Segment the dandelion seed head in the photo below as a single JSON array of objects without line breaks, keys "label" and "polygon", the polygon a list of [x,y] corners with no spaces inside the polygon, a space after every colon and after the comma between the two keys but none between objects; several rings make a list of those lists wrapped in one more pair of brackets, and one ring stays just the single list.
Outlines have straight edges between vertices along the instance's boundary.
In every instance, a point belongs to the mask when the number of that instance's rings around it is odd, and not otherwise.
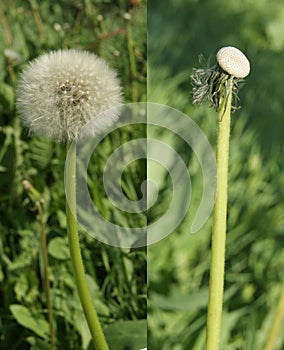
[{"label": "dandelion seed head", "polygon": [[219,50],[216,56],[219,66],[225,71],[231,75],[237,78],[244,78],[249,74],[250,70],[250,65],[249,61],[245,55],[238,49],[234,47],[228,46],[229,47],[224,47]]},{"label": "dandelion seed head", "polygon": [[123,16],[125,20],[130,20],[132,17],[130,13],[126,12],[126,14],[125,12]]},{"label": "dandelion seed head", "polygon": [[102,22],[104,19],[103,15],[101,14],[100,13],[97,17],[98,22]]},{"label": "dandelion seed head", "polygon": [[17,91],[17,108],[24,124],[32,134],[47,137],[59,142],[78,140],[80,129],[93,119],[88,129],[84,128],[84,136],[93,136],[102,131],[118,119],[118,107],[122,102],[122,96],[120,84],[115,71],[110,68],[105,61],[95,55],[85,51],[69,50],[60,50],[44,54],[32,61],[22,73]]}]

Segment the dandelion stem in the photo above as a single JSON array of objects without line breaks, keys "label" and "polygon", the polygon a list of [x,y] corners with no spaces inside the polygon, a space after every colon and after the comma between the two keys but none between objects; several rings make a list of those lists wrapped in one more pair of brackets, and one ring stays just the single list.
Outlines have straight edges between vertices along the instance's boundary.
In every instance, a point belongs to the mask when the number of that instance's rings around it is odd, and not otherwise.
[{"label": "dandelion stem", "polygon": [[228,170],[229,148],[230,124],[233,79],[232,77],[224,83],[228,85],[224,87],[224,93],[219,95],[223,97],[221,97],[219,102],[218,119],[217,158],[217,187],[216,200],[214,210],[212,238],[211,255],[208,310],[207,321],[206,350],[219,350],[221,328],[224,281],[225,259],[226,227],[227,207],[227,188]]},{"label": "dandelion stem", "polygon": [[109,348],[105,339],[89,290],[87,282],[82,258],[80,248],[77,225],[76,218],[73,213],[76,213],[76,144],[74,143],[69,146],[67,146],[69,150],[66,165],[66,190],[69,195],[68,201],[66,201],[67,231],[68,235],[69,247],[75,280],[82,307],[94,342],[96,350],[108,350]]}]

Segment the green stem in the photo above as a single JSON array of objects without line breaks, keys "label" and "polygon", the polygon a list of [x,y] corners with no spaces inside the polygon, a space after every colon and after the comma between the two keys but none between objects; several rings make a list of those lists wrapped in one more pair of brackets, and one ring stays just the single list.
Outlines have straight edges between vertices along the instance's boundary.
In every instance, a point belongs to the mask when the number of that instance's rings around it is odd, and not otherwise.
[{"label": "green stem", "polygon": [[278,303],[274,317],[266,343],[264,350],[272,350],[276,349],[277,341],[280,335],[280,333],[282,321],[284,317],[284,284],[282,288],[282,289]]},{"label": "green stem", "polygon": [[78,234],[76,218],[72,213],[76,213],[76,144],[74,143],[69,147],[69,151],[66,166],[66,191],[68,194],[68,201],[66,201],[66,206],[67,228],[68,237],[70,254],[73,267],[73,271],[78,292],[85,316],[94,342],[96,350],[109,350],[109,348],[106,341],[90,294],[85,274],[83,262],[81,254]]},{"label": "green stem", "polygon": [[225,96],[220,102],[220,107],[218,113],[218,128],[217,151],[217,188],[215,205],[214,209],[211,254],[209,293],[208,311],[207,320],[206,350],[219,350],[221,327],[223,299],[225,259],[226,228],[227,206],[227,192],[228,170],[229,148],[230,124],[231,105],[232,93],[232,77],[227,83],[227,92]]},{"label": "green stem", "polygon": [[38,210],[40,226],[41,236],[41,241],[43,258],[44,268],[44,272],[45,288],[47,301],[48,315],[49,324],[50,332],[50,340],[51,348],[54,349],[55,341],[54,333],[53,318],[52,306],[51,299],[50,286],[48,270],[49,263],[48,262],[48,258],[46,240],[46,236],[43,218],[43,215],[42,206],[39,200],[36,203],[37,210]]}]

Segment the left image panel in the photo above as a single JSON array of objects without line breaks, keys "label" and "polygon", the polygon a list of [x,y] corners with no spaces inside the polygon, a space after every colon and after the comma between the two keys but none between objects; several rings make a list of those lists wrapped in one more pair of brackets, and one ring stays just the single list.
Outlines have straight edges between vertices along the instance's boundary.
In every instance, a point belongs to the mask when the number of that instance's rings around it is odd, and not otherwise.
[{"label": "left image panel", "polygon": [[[0,315],[0,348],[18,350],[34,349],[87,350],[139,350],[147,347],[147,257],[146,248],[140,238],[133,238],[134,232],[147,229],[147,220],[143,184],[146,179],[146,107],[147,39],[146,0],[90,0],[28,1],[14,0],[0,4]],[[127,209],[125,203],[139,203],[139,210]],[[120,236],[125,229],[130,238]],[[133,147],[135,140],[140,140],[139,147]]]}]

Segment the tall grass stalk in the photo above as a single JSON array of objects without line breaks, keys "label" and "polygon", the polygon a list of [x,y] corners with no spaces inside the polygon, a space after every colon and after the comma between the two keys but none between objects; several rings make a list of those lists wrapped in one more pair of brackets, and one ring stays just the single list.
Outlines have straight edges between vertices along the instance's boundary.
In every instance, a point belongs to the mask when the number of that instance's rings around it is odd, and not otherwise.
[{"label": "tall grass stalk", "polygon": [[130,69],[130,77],[132,84],[132,90],[131,88],[132,96],[132,102],[137,102],[138,98],[137,83],[136,78],[137,80],[137,71],[135,55],[134,48],[134,43],[132,35],[131,24],[132,23],[128,23],[126,27],[126,37],[128,50]]},{"label": "tall grass stalk", "polygon": [[46,294],[47,302],[48,316],[50,335],[50,339],[51,349],[54,349],[55,345],[54,325],[53,322],[53,312],[52,307],[51,294],[49,276],[48,268],[49,266],[47,250],[46,237],[44,222],[43,217],[43,212],[42,205],[40,201],[37,201],[36,204],[37,210],[38,210],[40,226],[41,236],[41,241],[43,258],[44,266],[44,277]]},{"label": "tall grass stalk", "polygon": [[51,295],[51,290],[49,278],[49,265],[47,249],[46,236],[45,226],[44,222],[43,213],[42,200],[42,196],[34,187],[28,180],[23,180],[23,185],[29,196],[31,200],[35,203],[38,214],[39,220],[40,229],[41,237],[41,244],[43,261],[44,275],[44,279],[46,298],[47,303],[48,319],[49,325],[50,343],[51,349],[55,349],[55,338],[53,318],[53,313]]}]

